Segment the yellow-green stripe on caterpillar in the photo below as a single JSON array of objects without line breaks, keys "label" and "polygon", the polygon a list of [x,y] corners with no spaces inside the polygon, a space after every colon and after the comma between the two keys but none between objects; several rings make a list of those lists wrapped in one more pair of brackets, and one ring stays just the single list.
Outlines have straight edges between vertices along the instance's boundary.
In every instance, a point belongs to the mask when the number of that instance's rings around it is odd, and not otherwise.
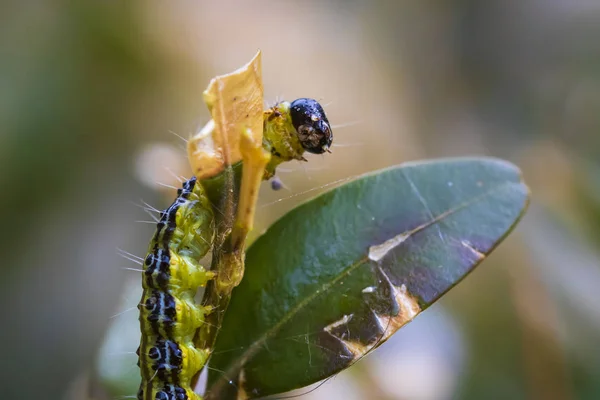
[{"label": "yellow-green stripe on caterpillar", "polygon": [[[203,326],[206,315],[212,311],[212,305],[195,305],[194,297],[198,288],[205,286],[208,281],[214,278],[214,273],[204,269],[198,262],[211,250],[215,233],[215,225],[213,211],[200,180],[192,178],[182,184],[175,202],[162,213],[143,265],[143,295],[139,306],[142,337],[138,352],[142,380],[137,396],[138,400],[201,400],[191,386],[193,379],[204,366],[210,354],[210,348],[196,348],[193,343],[197,330]],[[317,154],[327,152],[332,142],[332,132],[322,107],[315,99],[300,98],[291,103],[282,101],[264,112],[263,137],[263,148],[271,153],[271,160],[265,169],[263,179],[271,178],[280,163],[294,159],[305,160],[302,154],[306,151]]]}]

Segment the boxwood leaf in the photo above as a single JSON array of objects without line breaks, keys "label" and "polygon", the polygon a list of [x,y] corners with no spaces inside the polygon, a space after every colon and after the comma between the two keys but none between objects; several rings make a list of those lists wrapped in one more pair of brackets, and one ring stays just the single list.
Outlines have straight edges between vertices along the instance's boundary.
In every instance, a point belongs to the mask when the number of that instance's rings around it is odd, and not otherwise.
[{"label": "boxwood leaf", "polygon": [[247,251],[246,273],[239,287],[235,289],[211,359],[207,395],[207,399],[252,398],[283,392],[322,380],[348,367],[389,338],[395,332],[438,299],[474,269],[513,228],[527,207],[529,193],[517,168],[508,162],[487,158],[462,158],[410,163],[368,174],[319,196],[291,211],[268,229]]}]

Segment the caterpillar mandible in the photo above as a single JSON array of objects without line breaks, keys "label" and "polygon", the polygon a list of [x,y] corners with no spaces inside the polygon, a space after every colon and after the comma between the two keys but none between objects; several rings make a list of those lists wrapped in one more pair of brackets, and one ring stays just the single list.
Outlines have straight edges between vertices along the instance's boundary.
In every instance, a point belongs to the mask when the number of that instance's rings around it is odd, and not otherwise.
[{"label": "caterpillar mandible", "polygon": [[[210,354],[210,345],[198,349],[193,344],[196,333],[205,323],[205,317],[214,309],[212,304],[196,305],[194,299],[197,289],[206,285],[216,275],[200,265],[199,261],[211,250],[215,234],[215,221],[213,209],[200,180],[193,177],[184,183],[172,205],[162,212],[143,266],[143,295],[138,307],[140,311],[141,342],[137,352],[142,381],[137,396],[138,400],[202,400],[193,390],[192,381],[204,366]],[[263,148],[271,153],[271,159],[264,172],[263,179],[271,179],[280,163],[294,159],[307,161],[302,155],[306,151],[317,154],[328,152],[333,139],[332,131],[321,105],[314,99],[303,98],[290,102],[280,102],[263,113]]]}]

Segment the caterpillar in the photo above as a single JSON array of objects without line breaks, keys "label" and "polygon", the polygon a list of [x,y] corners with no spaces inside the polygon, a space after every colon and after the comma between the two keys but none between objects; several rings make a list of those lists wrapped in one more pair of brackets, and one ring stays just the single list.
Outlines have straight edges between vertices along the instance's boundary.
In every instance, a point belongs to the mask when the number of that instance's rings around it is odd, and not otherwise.
[{"label": "caterpillar", "polygon": [[[210,345],[200,348],[194,347],[194,338],[200,328],[206,325],[205,319],[217,305],[206,304],[200,305],[195,304],[194,297],[197,291],[215,277],[215,273],[204,268],[199,262],[211,249],[215,235],[215,220],[213,208],[200,181],[194,177],[183,183],[174,202],[162,212],[143,265],[143,295],[138,307],[141,332],[141,341],[137,351],[141,380],[137,396],[138,400],[202,400],[194,391],[191,383],[206,363],[210,355]],[[265,169],[263,179],[272,178],[278,165],[293,159],[307,161],[303,156],[304,151],[316,154],[328,153],[333,139],[332,131],[322,107],[315,99],[301,98],[291,102],[280,102],[263,112],[263,148],[271,153],[272,157]]]},{"label": "caterpillar", "polygon": [[195,305],[194,298],[198,287],[204,286],[214,274],[204,269],[198,262],[210,249],[214,234],[214,215],[200,183],[194,177],[183,183],[175,202],[162,213],[144,262],[142,298],[138,306],[140,313],[139,317],[142,334],[141,342],[137,351],[142,380],[137,397],[141,400],[161,400],[198,399],[190,385],[193,376],[202,368],[208,357],[208,352],[194,348],[193,341],[196,330],[200,327],[209,308]]}]

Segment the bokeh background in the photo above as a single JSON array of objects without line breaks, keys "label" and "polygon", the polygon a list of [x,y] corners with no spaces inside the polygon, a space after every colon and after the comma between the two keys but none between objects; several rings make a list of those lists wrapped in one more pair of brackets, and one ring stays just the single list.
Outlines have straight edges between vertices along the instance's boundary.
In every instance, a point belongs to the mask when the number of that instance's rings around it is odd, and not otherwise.
[{"label": "bokeh background", "polygon": [[266,184],[261,195],[257,233],[293,206],[336,180],[410,160],[465,155],[493,155],[519,164],[533,192],[532,207],[515,232],[472,275],[373,354],[314,391],[300,390],[304,399],[399,399],[403,400],[486,399],[600,399],[600,91],[600,2],[592,0],[378,1],[273,1],[85,2],[54,0],[43,2],[3,2],[0,8],[0,251],[1,259],[0,386],[3,399],[116,399],[135,394],[138,373],[134,353],[139,335],[135,306],[139,297],[139,275],[122,267],[138,267],[117,255],[117,248],[142,256],[153,229],[139,204],[165,207],[173,196],[174,175],[189,175],[183,141],[170,132],[186,137],[209,119],[200,94],[212,76],[234,70],[262,49],[266,100],[312,97],[321,100],[336,130],[333,155],[311,157],[310,163],[286,165],[279,174],[287,189],[274,193]]}]

